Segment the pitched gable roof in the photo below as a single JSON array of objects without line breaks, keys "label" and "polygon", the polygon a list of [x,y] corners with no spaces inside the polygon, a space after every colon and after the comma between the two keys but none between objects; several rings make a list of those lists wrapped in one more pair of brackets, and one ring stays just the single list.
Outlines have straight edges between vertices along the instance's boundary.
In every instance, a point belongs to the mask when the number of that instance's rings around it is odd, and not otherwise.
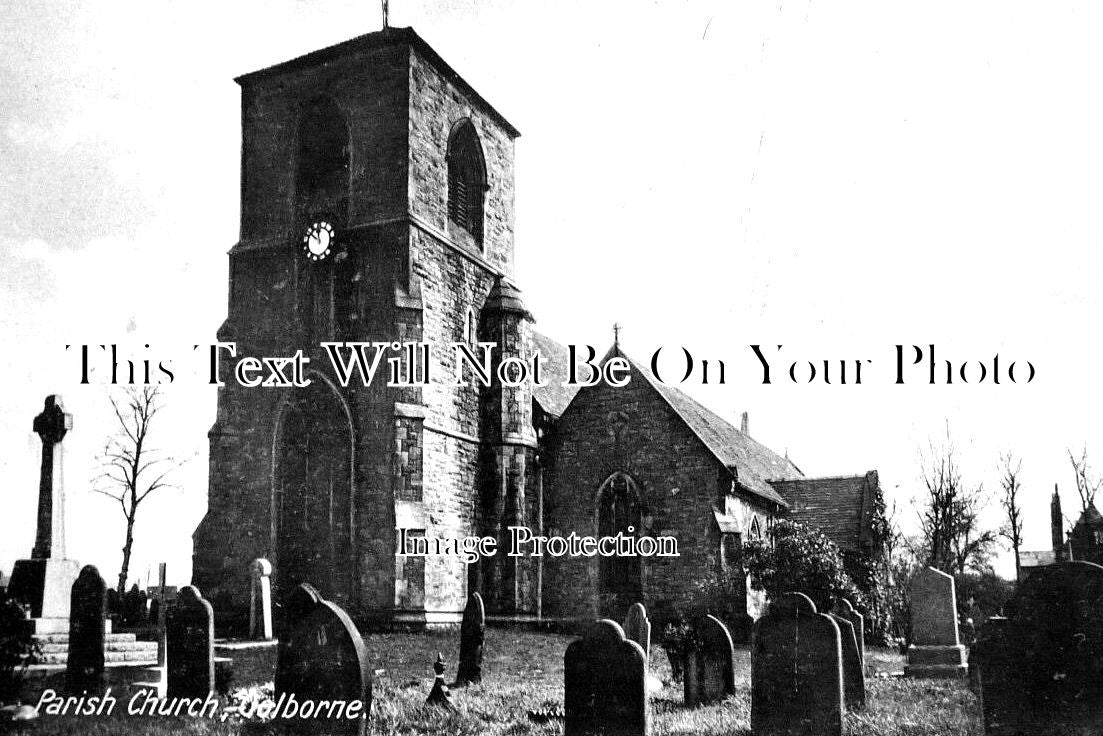
[{"label": "pitched gable roof", "polygon": [[627,360],[636,374],[648,383],[715,457],[735,474],[738,485],[750,492],[782,507],[788,506],[787,501],[766,481],[779,478],[799,478],[803,474],[789,459],[778,455],[681,391],[657,381],[652,375],[614,345],[606,355],[603,362],[613,355],[619,355]]},{"label": "pitched gable roof", "polygon": [[878,483],[876,470],[860,475],[771,481],[771,485],[789,502],[789,517],[793,520],[819,530],[843,549],[859,550],[870,532],[870,515],[874,512],[869,501],[871,489],[867,485]]},{"label": "pitched gable roof", "polygon": [[[687,427],[721,463],[732,471],[739,486],[748,492],[783,507],[789,504],[767,481],[771,480],[800,478],[803,474],[789,459],[778,455],[678,389],[660,383],[645,369],[614,345],[601,360],[601,365],[614,355],[626,358],[637,376],[651,386]],[[557,417],[562,415],[579,391],[580,387],[563,387],[569,371],[568,348],[533,330],[533,343],[541,353],[544,386],[534,387],[534,397],[545,411]]]},{"label": "pitched gable roof", "polygon": [[562,386],[569,376],[569,352],[566,347],[535,331],[531,332],[534,348],[540,353],[543,385],[533,387],[534,397],[545,412],[556,417],[560,417],[580,388],[576,386]]}]

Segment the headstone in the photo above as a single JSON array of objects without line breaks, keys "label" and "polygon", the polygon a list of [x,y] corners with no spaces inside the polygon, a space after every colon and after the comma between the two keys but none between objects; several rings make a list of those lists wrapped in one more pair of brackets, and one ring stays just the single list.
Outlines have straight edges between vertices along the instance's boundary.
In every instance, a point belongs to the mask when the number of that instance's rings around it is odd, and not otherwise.
[{"label": "headstone", "polygon": [[256,640],[268,640],[273,639],[271,584],[272,565],[267,559],[259,558],[254,560],[251,566],[251,573],[250,638]]},{"label": "headstone", "polygon": [[462,620],[460,634],[460,653],[456,681],[457,685],[481,682],[482,674],[483,647],[485,635],[485,609],[480,593],[474,593],[469,596]]},{"label": "headstone", "polygon": [[951,576],[931,567],[927,567],[917,573],[909,590],[911,613],[911,644],[908,649],[908,664],[905,668],[905,675],[912,677],[964,677],[968,670],[965,648],[959,641],[954,581]]},{"label": "headstone", "polygon": [[77,577],[80,563],[66,558],[63,471],[63,439],[72,428],[72,415],[64,413],[60,395],[46,396],[43,412],[34,418],[33,429],[42,442],[36,539],[30,559],[16,560],[7,592],[11,598],[28,604],[36,633],[62,633],[68,630],[69,609],[72,586]]},{"label": "headstone", "polygon": [[685,660],[684,679],[684,696],[686,707],[717,702],[735,693],[734,674],[734,647],[728,628],[716,617],[708,615],[697,626]]},{"label": "headstone", "polygon": [[434,665],[434,682],[426,701],[428,704],[449,709],[454,707],[450,701],[447,687],[444,681],[444,674],[446,665],[442,654],[438,652],[438,656]]},{"label": "headstone", "polygon": [[638,643],[626,639],[620,625],[606,618],[591,626],[583,638],[574,641],[567,648],[564,659],[564,686],[565,736],[584,736],[602,734],[621,736],[645,736],[649,733],[650,710],[646,681],[647,665],[644,652]]},{"label": "headstone", "polygon": [[864,668],[865,657],[864,634],[865,636],[864,623],[864,616],[854,608],[852,604],[847,598],[836,598],[831,614],[846,619],[853,625],[859,653],[859,655]]},{"label": "headstone", "polygon": [[70,623],[66,672],[66,687],[72,693],[78,695],[85,692],[99,692],[103,689],[105,629],[106,584],[95,566],[89,565],[83,568],[71,589]]},{"label": "headstone", "polygon": [[859,710],[864,709],[866,699],[864,669],[853,624],[845,618],[833,613],[829,615],[834,619],[840,631],[844,686],[844,700],[846,707],[850,710]]},{"label": "headstone", "polygon": [[838,626],[830,616],[819,614],[811,599],[801,593],[786,593],[770,604],[768,613],[756,622],[752,636],[752,663],[751,729],[755,736],[841,736],[844,710],[841,639]]},{"label": "headstone", "polygon": [[157,627],[158,631],[158,668],[166,667],[167,655],[166,620],[168,605],[168,601],[166,597],[166,589],[167,563],[159,563],[158,570],[159,585],[155,600],[157,604],[157,615],[153,620]]},{"label": "headstone", "polygon": [[131,626],[136,626],[141,624],[142,620],[142,603],[141,594],[136,584],[133,584],[123,597],[122,604],[122,621],[124,625]]},{"label": "headstone", "polygon": [[637,602],[630,607],[626,616],[623,627],[625,637],[641,645],[649,662],[650,648],[651,624],[647,616],[646,609],[642,603]]},{"label": "headstone", "polygon": [[360,701],[362,715],[354,719],[342,718],[328,719],[323,723],[334,732],[365,734],[371,709],[372,687],[366,648],[360,634],[345,611],[325,599],[309,584],[300,584],[287,601],[285,627],[288,633],[280,638],[275,682],[276,698],[284,694],[294,694],[298,702],[327,700]]},{"label": "headstone", "polygon": [[194,586],[185,586],[180,592],[176,601],[167,614],[166,628],[167,648],[167,697],[193,697],[204,698],[215,689],[214,642],[213,609]]},{"label": "headstone", "polygon": [[983,626],[972,658],[979,666],[980,695],[985,732],[989,736],[1103,734],[1103,566],[1079,561],[1035,568],[1019,584],[1018,589],[1004,609],[1007,617],[988,619]]}]

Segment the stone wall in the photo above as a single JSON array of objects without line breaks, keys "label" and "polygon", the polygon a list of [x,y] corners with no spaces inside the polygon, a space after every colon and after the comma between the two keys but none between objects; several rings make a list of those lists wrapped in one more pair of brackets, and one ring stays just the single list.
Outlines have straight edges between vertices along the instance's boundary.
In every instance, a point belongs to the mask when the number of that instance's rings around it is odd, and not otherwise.
[{"label": "stone wall", "polygon": [[[302,347],[316,373],[350,415],[353,468],[352,514],[347,602],[357,612],[389,615],[400,608],[413,617],[462,612],[467,595],[467,566],[450,557],[413,562],[396,558],[396,528],[416,529],[433,538],[475,533],[480,482],[480,394],[479,387],[450,385],[455,369],[450,343],[463,339],[466,315],[478,315],[496,276],[513,268],[513,143],[510,133],[411,44],[386,40],[376,47],[366,43],[319,64],[300,63],[242,80],[242,241],[231,251],[229,313],[218,339],[237,342],[240,356],[290,355]],[[256,556],[272,559],[279,580],[279,547],[272,510],[280,446],[279,425],[293,389],[241,388],[230,379],[234,360],[223,361],[216,424],[212,427],[208,513],[194,534],[194,580],[208,597],[224,594],[247,606],[248,565]],[[303,108],[322,94],[342,111],[349,128],[349,207],[337,241],[348,257],[307,264],[299,248],[295,206],[296,131]],[[370,341],[427,341],[433,345],[433,385],[425,388],[386,388],[384,375],[372,386],[339,387],[318,342],[330,339]],[[447,143],[454,123],[469,118],[480,136],[488,175],[483,247],[453,232],[447,222]]]},{"label": "stone wall", "polygon": [[[643,601],[649,610],[675,603],[717,569],[720,541],[712,507],[718,504],[722,466],[643,377],[634,371],[629,385],[617,388],[601,385],[581,390],[559,421],[551,468],[546,478],[545,508],[548,534],[597,535],[597,491],[612,473],[621,471],[633,478],[643,498],[645,535],[671,535],[677,537],[680,558],[645,558],[642,565]],[[544,613],[550,616],[586,618],[598,615],[598,558],[547,558],[545,562]]]}]

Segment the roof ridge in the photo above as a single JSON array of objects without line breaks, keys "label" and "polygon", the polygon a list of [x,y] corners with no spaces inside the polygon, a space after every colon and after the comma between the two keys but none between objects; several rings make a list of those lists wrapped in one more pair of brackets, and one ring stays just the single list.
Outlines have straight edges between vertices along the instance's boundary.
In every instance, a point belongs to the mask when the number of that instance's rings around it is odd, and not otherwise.
[{"label": "roof ridge", "polygon": [[859,473],[820,476],[804,476],[800,478],[790,479],[770,479],[766,482],[775,483],[789,483],[810,481],[831,480],[857,479],[861,478],[864,479],[870,471]]},{"label": "roof ridge", "polygon": [[[686,427],[718,461],[726,467],[732,466],[717,451],[705,436],[699,431],[695,424],[671,398],[668,392],[684,399],[696,409],[719,421],[728,428],[751,442],[757,447],[762,449],[785,461],[795,472],[800,472],[792,462],[778,455],[771,449],[738,429],[731,423],[679,389],[657,382],[647,371],[621,349],[619,343],[614,343],[602,360],[602,364],[615,354],[627,360],[631,368],[642,376],[649,386],[659,395]],[[770,498],[768,494],[750,487],[737,478],[738,482],[750,492],[785,507],[790,504],[783,497],[775,493],[776,498]],[[745,467],[748,474],[765,484],[767,489],[772,491],[765,478],[760,478],[753,468]]]}]

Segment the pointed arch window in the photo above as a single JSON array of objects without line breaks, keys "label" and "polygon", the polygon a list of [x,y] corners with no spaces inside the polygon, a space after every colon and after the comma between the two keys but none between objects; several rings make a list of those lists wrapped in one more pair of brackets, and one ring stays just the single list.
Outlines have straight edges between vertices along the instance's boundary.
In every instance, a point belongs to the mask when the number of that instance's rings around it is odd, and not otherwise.
[{"label": "pointed arch window", "polygon": [[755,540],[760,540],[763,538],[761,525],[757,516],[754,516],[751,523],[749,534],[750,539]]},{"label": "pointed arch window", "polygon": [[463,329],[463,342],[468,345],[474,347],[478,340],[478,323],[476,314],[474,308],[469,308],[466,314]]},{"label": "pointed arch window", "polygon": [[450,224],[468,234],[479,247],[483,244],[484,222],[484,203],[487,186],[486,168],[481,145],[473,124],[468,119],[457,125],[450,136],[447,155],[448,185],[447,205]]},{"label": "pointed arch window", "polygon": [[[619,534],[629,538],[642,535],[643,504],[637,484],[625,473],[617,471],[607,478],[598,491],[598,534],[602,537],[613,537]],[[631,604],[642,599],[642,571],[640,557],[608,556],[599,557],[599,606],[603,615],[622,616]]]}]

